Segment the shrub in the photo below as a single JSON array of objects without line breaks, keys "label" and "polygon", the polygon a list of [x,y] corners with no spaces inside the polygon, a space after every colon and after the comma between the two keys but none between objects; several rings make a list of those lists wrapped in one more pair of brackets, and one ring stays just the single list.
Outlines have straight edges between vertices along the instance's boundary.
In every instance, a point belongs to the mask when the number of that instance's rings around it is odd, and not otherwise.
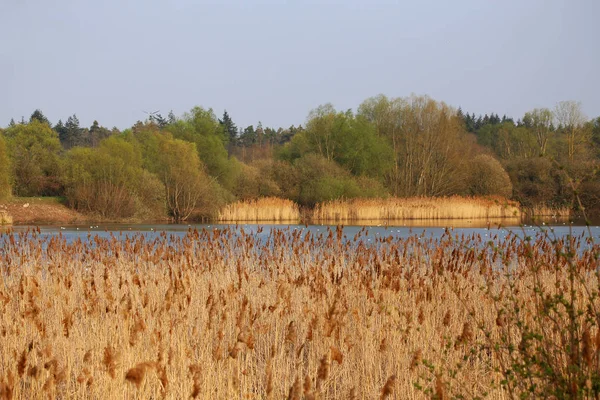
[{"label": "shrub", "polygon": [[469,172],[467,182],[468,191],[470,195],[497,195],[505,197],[511,197],[512,193],[512,185],[509,176],[500,163],[494,157],[484,154],[480,154],[471,161],[469,167]]}]

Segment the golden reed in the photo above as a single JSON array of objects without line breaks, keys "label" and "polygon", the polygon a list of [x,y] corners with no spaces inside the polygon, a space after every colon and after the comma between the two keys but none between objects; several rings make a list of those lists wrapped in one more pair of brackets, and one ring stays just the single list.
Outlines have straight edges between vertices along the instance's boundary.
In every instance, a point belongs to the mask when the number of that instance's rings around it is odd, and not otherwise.
[{"label": "golden reed", "polygon": [[408,220],[450,220],[454,219],[467,220],[520,219],[521,214],[518,203],[498,197],[488,197],[484,198],[452,196],[453,197],[427,198],[400,198],[376,199],[337,200],[319,204],[315,208],[313,215],[313,222],[320,222],[346,223],[354,221],[384,221],[388,222]]},{"label": "golden reed", "polygon": [[[26,233],[0,233],[0,399],[60,398],[217,399],[367,399],[478,398],[505,399],[511,396],[502,386],[501,363],[520,358],[521,351],[503,355],[493,346],[479,346],[487,340],[505,335],[512,349],[525,348],[516,326],[513,299],[519,303],[519,314],[529,328],[543,322],[553,352],[573,346],[561,342],[568,318],[562,308],[550,315],[558,326],[548,325],[535,316],[542,304],[534,285],[542,285],[550,298],[574,291],[579,296],[600,285],[598,248],[577,235],[569,238],[575,249],[572,260],[581,278],[568,286],[568,270],[557,255],[567,253],[564,240],[556,242],[539,235],[527,242],[514,235],[500,238],[493,232],[458,236],[448,230],[440,239],[416,235],[405,238],[371,234],[367,227],[346,238],[344,229],[301,230],[291,227],[272,230],[266,238],[231,228],[192,231],[180,236],[163,233],[154,238],[145,235],[97,237],[91,234],[69,241],[63,235],[45,236],[35,229]],[[569,354],[581,354],[581,366],[594,371],[600,369],[600,332],[597,325],[590,325],[585,310],[600,309],[600,298],[582,296],[576,315],[584,324],[583,336],[571,353],[562,351],[555,362],[567,364]]]},{"label": "golden reed", "polygon": [[219,222],[298,222],[300,219],[300,213],[298,205],[291,200],[273,197],[269,197],[252,200],[240,201],[226,205],[219,213],[217,220]]}]

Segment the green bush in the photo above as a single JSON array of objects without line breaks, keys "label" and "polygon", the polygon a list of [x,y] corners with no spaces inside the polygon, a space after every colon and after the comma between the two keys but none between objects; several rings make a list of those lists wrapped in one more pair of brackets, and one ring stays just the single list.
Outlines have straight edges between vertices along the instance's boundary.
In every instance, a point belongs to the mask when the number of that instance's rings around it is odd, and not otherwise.
[{"label": "green bush", "polygon": [[[140,152],[131,144],[120,138],[111,137],[102,141],[97,149],[73,147],[67,154],[67,166],[64,177],[66,199],[71,207],[90,214],[96,214],[103,218],[147,218],[160,210],[164,210],[164,187],[157,177],[142,169],[142,160]],[[163,213],[155,217],[164,217]]]}]

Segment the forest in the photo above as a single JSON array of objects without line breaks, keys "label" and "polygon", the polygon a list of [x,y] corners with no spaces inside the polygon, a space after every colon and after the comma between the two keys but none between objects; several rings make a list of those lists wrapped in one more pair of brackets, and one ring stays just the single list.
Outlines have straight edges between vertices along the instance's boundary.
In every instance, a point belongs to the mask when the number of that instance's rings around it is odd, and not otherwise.
[{"label": "forest", "polygon": [[586,209],[592,212],[600,209],[600,117],[590,118],[583,113],[581,103],[564,101],[546,108],[536,108],[517,118],[495,114],[477,115],[425,96],[391,98],[381,95],[366,100],[355,110],[338,110],[328,103],[310,111],[304,126],[265,127],[260,123],[243,128],[237,126],[226,110],[219,118],[211,108],[195,107],[181,116],[154,114],[126,129],[108,128],[95,121],[89,128],[81,126],[76,114],[52,124],[40,109],[0,130],[0,201],[16,197],[48,196],[59,197],[71,208],[98,219],[111,220],[127,219],[148,220],[169,219],[176,221],[211,219],[224,205],[237,201],[273,197],[291,200],[301,207],[312,208],[322,202],[339,199],[468,196],[502,196],[519,202],[524,209]]}]

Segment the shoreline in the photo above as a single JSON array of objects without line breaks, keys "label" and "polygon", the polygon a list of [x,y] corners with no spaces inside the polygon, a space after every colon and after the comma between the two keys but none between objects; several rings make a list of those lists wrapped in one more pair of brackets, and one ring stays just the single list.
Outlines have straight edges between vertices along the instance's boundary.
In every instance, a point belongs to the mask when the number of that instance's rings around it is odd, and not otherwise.
[{"label": "shoreline", "polygon": [[[299,207],[288,201],[282,200],[283,211],[273,199],[262,199],[228,204],[228,217],[223,219],[222,214],[212,219],[192,219],[178,223],[182,225],[219,224],[307,225],[413,226],[418,227],[452,226],[457,227],[483,227],[509,223],[514,226],[528,221],[553,222],[563,222],[572,217],[563,210],[553,210],[546,215],[531,215],[526,208],[513,201],[496,198],[473,198],[453,196],[445,198],[372,199],[340,201],[319,204],[312,208]],[[105,219],[83,214],[66,206],[60,198],[48,197],[34,197],[30,198],[15,198],[0,203],[0,209],[7,217],[3,226],[57,225],[77,226],[92,225],[128,225],[146,224],[159,225],[178,225],[168,218],[148,219]],[[333,204],[335,212],[323,214],[323,209]],[[500,212],[488,212],[492,208],[497,208]],[[244,211],[236,214],[236,207]],[[465,212],[455,213],[459,207]]]}]

